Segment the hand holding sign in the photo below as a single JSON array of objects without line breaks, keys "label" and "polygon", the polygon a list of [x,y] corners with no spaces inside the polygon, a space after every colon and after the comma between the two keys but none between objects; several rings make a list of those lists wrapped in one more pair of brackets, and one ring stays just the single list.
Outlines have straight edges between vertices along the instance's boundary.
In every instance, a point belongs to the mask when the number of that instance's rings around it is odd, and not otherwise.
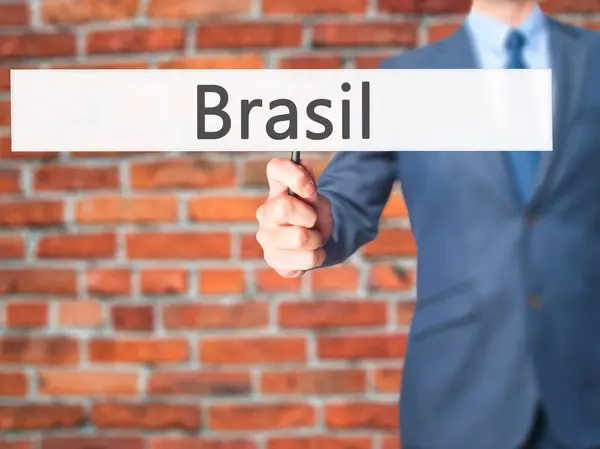
[{"label": "hand holding sign", "polygon": [[[269,184],[269,198],[257,211],[257,219],[259,223],[259,229],[256,236],[257,240],[263,249],[266,262],[283,277],[298,277],[308,270],[319,266],[325,261],[325,253],[322,247],[331,235],[333,224],[330,204],[327,198],[317,192],[314,173],[305,163],[297,164],[289,160],[276,158],[271,160],[267,166],[267,176]],[[296,196],[288,195],[288,190],[294,192]]]}]

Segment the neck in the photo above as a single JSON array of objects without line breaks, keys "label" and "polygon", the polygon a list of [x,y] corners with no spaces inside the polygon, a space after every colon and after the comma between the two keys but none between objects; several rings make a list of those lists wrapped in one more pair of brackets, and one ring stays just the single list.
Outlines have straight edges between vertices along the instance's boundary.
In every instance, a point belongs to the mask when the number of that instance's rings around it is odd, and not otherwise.
[{"label": "neck", "polygon": [[472,9],[478,12],[492,17],[506,24],[511,27],[517,27],[524,21],[537,5],[537,1],[533,0],[473,0]]}]

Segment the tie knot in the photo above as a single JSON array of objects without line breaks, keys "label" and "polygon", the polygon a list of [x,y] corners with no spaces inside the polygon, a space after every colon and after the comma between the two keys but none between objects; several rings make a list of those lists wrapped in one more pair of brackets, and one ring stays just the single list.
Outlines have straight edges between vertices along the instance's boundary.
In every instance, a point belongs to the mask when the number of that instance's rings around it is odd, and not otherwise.
[{"label": "tie knot", "polygon": [[508,51],[513,52],[518,52],[522,50],[526,42],[526,38],[523,33],[517,30],[512,30],[507,37],[505,45]]}]

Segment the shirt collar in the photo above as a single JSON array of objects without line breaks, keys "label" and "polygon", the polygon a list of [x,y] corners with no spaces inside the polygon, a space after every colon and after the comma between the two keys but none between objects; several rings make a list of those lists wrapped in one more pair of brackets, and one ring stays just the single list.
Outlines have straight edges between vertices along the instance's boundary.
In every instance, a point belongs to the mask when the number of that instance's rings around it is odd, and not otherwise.
[{"label": "shirt collar", "polygon": [[[480,12],[475,10],[471,10],[466,21],[468,28],[480,44],[496,54],[501,55],[505,53],[505,42],[509,33],[512,29],[504,23]],[[546,30],[546,18],[538,4],[526,19],[516,28],[526,36],[527,47],[534,49],[539,44],[540,38]]]}]

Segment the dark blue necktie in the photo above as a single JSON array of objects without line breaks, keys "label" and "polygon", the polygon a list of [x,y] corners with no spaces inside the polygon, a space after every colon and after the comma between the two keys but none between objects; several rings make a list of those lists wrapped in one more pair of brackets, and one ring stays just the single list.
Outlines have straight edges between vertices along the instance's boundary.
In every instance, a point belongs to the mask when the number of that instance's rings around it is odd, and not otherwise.
[{"label": "dark blue necktie", "polygon": [[[536,178],[540,164],[541,154],[537,151],[514,151],[512,152],[507,152],[508,159],[512,168],[515,180],[520,192],[525,200],[529,199],[533,193]],[[508,55],[508,60],[507,69],[527,69],[523,56],[523,49],[526,43],[526,37],[520,32],[513,29],[508,36],[506,42],[506,47]]]}]

